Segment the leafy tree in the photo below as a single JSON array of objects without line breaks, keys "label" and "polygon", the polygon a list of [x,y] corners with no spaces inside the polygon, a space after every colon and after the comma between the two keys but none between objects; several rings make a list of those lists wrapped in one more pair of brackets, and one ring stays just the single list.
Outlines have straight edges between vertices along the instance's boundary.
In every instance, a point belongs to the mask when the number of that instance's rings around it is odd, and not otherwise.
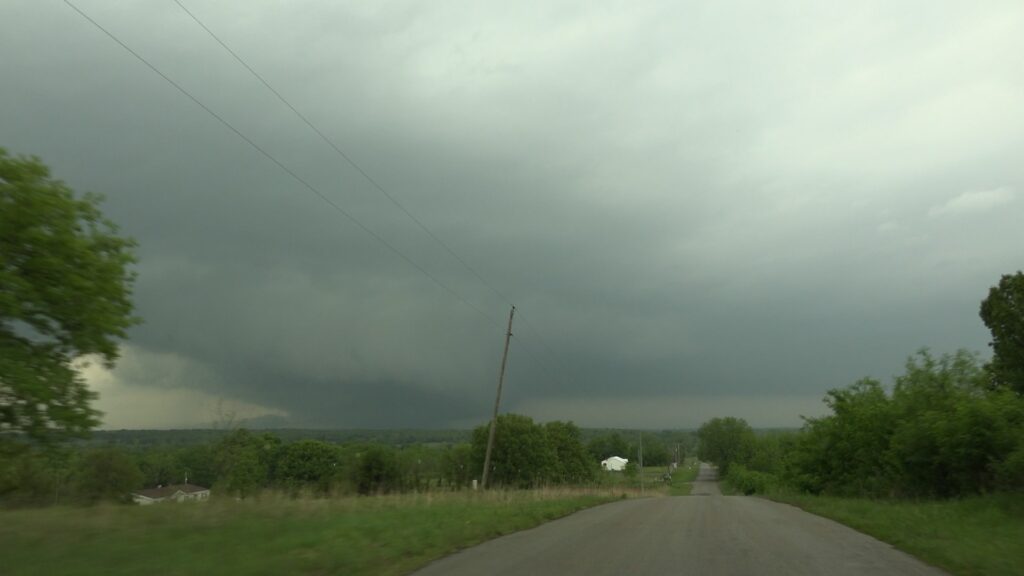
[{"label": "leafy tree", "polygon": [[86,502],[95,502],[101,500],[109,500],[128,501],[130,491],[141,488],[143,476],[134,460],[122,450],[115,448],[102,448],[87,451],[81,454],[73,474],[78,496]]},{"label": "leafy tree", "polygon": [[460,444],[447,448],[442,455],[441,468],[441,479],[448,486],[452,488],[467,487],[480,470],[473,468],[472,449],[469,444]]},{"label": "leafy tree", "polygon": [[422,445],[412,445],[401,449],[397,455],[401,472],[403,489],[409,491],[424,491],[429,489],[432,482],[442,477],[443,458],[444,452],[438,448]]},{"label": "leafy tree", "polygon": [[224,489],[243,498],[251,495],[261,488],[267,485],[270,473],[280,440],[271,434],[255,435],[245,429],[238,429],[222,438],[214,449],[217,472],[217,480]]},{"label": "leafy tree", "polygon": [[587,444],[587,449],[598,462],[602,461],[612,456],[627,457],[630,452],[629,444],[622,437],[620,433],[613,432],[595,437]]},{"label": "leafy tree", "polygon": [[[641,433],[642,441],[643,462],[644,466],[664,466],[668,465],[672,458],[665,444],[656,436],[650,433]],[[632,443],[628,450],[629,458],[638,460],[639,447],[639,443]]]},{"label": "leafy tree", "polygon": [[877,494],[885,491],[888,486],[884,477],[890,475],[886,459],[890,440],[896,424],[895,409],[880,382],[870,379],[863,379],[845,388],[829,390],[824,401],[832,411],[832,415],[807,420],[800,442],[800,451],[795,457],[799,465],[797,483],[800,488],[816,492],[825,491],[844,494]]},{"label": "leafy tree", "polygon": [[[555,452],[548,442],[544,427],[537,424],[529,417],[515,414],[503,414],[498,417],[491,463],[492,469],[489,475],[489,485],[528,488],[544,484],[552,478],[555,467]],[[488,437],[488,425],[477,427],[473,432],[472,451],[474,475],[482,471]]]},{"label": "leafy tree", "polygon": [[357,490],[360,494],[367,495],[392,492],[398,490],[401,484],[401,475],[397,457],[394,448],[381,445],[370,445],[359,454],[357,465],[355,469],[355,482]]},{"label": "leafy tree", "polygon": [[995,384],[1015,390],[1019,394],[1024,394],[1024,272],[1019,271],[1015,274],[1003,276],[997,286],[991,288],[987,298],[981,302],[980,316],[992,334],[992,342],[993,356],[990,369]]},{"label": "leafy tree", "polygon": [[580,430],[576,425],[570,422],[553,421],[548,423],[544,426],[548,443],[554,453],[552,480],[557,483],[565,483],[578,484],[593,481],[597,467],[597,462],[584,447],[580,439]]},{"label": "leafy tree", "polygon": [[52,178],[47,167],[36,158],[12,157],[0,148],[0,433],[25,434],[29,439],[46,441],[85,433],[98,424],[97,412],[89,405],[94,396],[72,364],[78,357],[94,355],[111,367],[118,356],[118,342],[138,319],[132,315],[131,290],[135,275],[128,268],[135,261],[133,240],[118,236],[116,226],[103,217],[98,207],[101,198],[90,193],[78,198],[65,184]]},{"label": "leafy tree", "polygon": [[318,440],[303,440],[283,446],[278,452],[275,463],[275,477],[284,486],[294,489],[305,487],[310,487],[323,494],[329,493],[333,480],[338,473],[339,453],[335,446]]},{"label": "leafy tree", "polygon": [[699,459],[716,464],[723,475],[728,474],[729,467],[735,463],[743,464],[749,460],[753,451],[754,435],[752,430],[745,420],[732,417],[715,418],[703,424],[698,431],[698,435],[700,442],[698,453]]}]

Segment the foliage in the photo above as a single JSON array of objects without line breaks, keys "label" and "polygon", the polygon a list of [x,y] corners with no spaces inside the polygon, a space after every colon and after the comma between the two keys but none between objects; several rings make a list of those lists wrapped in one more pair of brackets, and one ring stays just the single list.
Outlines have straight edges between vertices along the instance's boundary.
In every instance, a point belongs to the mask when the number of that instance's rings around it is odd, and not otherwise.
[{"label": "foliage", "polygon": [[278,438],[270,434],[256,435],[244,429],[239,429],[221,439],[214,448],[218,488],[224,489],[229,493],[244,498],[252,495],[267,484],[272,463],[280,442]]},{"label": "foliage", "polygon": [[464,488],[469,486],[477,474],[477,469],[473,468],[472,448],[470,444],[461,444],[456,446],[448,447],[443,453],[441,459],[441,480],[448,488]]},{"label": "foliage", "polygon": [[846,388],[829,390],[824,401],[834,413],[829,416],[806,420],[805,433],[799,440],[799,449],[794,456],[797,469],[795,481],[801,489],[816,492],[879,494],[885,491],[887,478],[891,477],[890,468],[886,457],[888,446],[896,421],[896,416],[892,404],[878,380],[863,379]]},{"label": "foliage", "polygon": [[318,440],[303,440],[281,447],[275,456],[274,475],[280,484],[293,490],[304,487],[310,487],[324,495],[330,491],[333,481],[339,473],[339,453],[336,447]]},{"label": "foliage", "polygon": [[126,337],[126,329],[139,321],[132,315],[131,290],[135,275],[128,268],[135,261],[133,240],[119,236],[115,225],[103,217],[99,209],[100,197],[90,194],[78,198],[65,184],[51,177],[48,168],[36,158],[12,157],[0,148],[0,433],[18,433],[37,441],[51,441],[85,433],[98,423],[97,412],[89,406],[94,396],[72,364],[79,357],[94,355],[110,367],[118,357],[118,340]]},{"label": "foliage", "polygon": [[905,372],[896,378],[890,394],[877,380],[863,379],[845,388],[828,391],[825,400],[832,414],[807,420],[803,430],[797,435],[764,435],[756,437],[745,458],[735,460],[725,478],[739,490],[761,492],[785,486],[804,492],[845,496],[950,498],[1001,490],[1016,490],[1024,487],[1024,400],[1011,390],[988,387],[985,370],[976,356],[964,351],[935,357],[924,349],[907,360]]},{"label": "foliage", "polygon": [[544,428],[547,441],[554,453],[553,469],[549,480],[557,484],[583,484],[593,481],[597,468],[597,462],[584,447],[580,439],[580,431],[572,422],[553,421],[546,424]]},{"label": "foliage", "polygon": [[[503,414],[498,417],[489,475],[489,486],[503,486],[513,488],[528,488],[542,485],[553,478],[556,468],[554,448],[549,444],[545,428],[528,417],[515,414]],[[472,445],[473,467],[478,470],[482,470],[484,462],[489,430],[488,424],[474,429]]]},{"label": "foliage", "polygon": [[1003,276],[997,286],[991,288],[986,299],[981,302],[980,316],[992,334],[992,343],[993,357],[990,368],[991,374],[995,384],[1015,391],[1020,394],[1024,394],[1024,272],[1019,271],[1015,274]]},{"label": "foliage", "polygon": [[700,459],[715,464],[723,475],[728,474],[729,468],[733,463],[743,463],[749,460],[753,452],[754,440],[754,433],[745,420],[731,417],[715,418],[703,424],[698,431],[698,435],[700,442],[698,453]]},{"label": "foliage", "polygon": [[359,494],[367,495],[388,493],[399,489],[401,485],[401,477],[397,458],[393,448],[379,445],[371,445],[359,454],[355,475],[355,484]]},{"label": "foliage", "polygon": [[596,461],[600,462],[612,456],[616,456],[629,458],[630,450],[629,444],[624,440],[619,432],[612,432],[593,437],[587,445],[587,449]]},{"label": "foliage", "polygon": [[79,499],[88,502],[97,502],[103,500],[128,501],[132,491],[142,487],[143,476],[134,460],[122,450],[114,448],[103,448],[86,451],[81,455],[76,465],[74,475],[76,493]]}]

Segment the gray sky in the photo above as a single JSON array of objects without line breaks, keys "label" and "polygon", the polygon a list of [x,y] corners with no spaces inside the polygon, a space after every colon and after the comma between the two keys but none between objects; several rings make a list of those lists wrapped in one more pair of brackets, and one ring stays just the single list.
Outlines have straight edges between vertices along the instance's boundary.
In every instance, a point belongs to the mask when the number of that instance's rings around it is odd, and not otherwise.
[{"label": "gray sky", "polygon": [[491,409],[509,300],[518,306],[503,410],[590,426],[688,427],[720,415],[742,416],[756,426],[799,425],[799,415],[819,415],[824,392],[868,375],[888,380],[915,349],[989,351],[977,305],[1000,276],[1024,268],[1024,5],[1020,2],[689,2],[639,3],[181,1],[487,282],[483,284],[303,124],[171,0],[116,2],[73,0],[80,8],[416,265],[406,261],[267,160],[62,2],[7,0],[0,7],[0,145],[15,153],[39,155],[72,188],[106,193],[105,212],[140,243],[136,304],[146,323],[134,330],[115,371],[86,368],[109,427],[174,427],[245,418],[276,426],[347,427],[463,427],[486,421]]}]

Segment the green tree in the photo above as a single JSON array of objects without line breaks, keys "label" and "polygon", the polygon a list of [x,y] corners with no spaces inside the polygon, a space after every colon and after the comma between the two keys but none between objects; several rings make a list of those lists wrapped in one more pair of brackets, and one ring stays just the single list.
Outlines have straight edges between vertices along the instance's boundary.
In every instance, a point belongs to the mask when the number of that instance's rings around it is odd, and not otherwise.
[{"label": "green tree", "polygon": [[268,484],[269,477],[280,442],[278,438],[270,434],[255,435],[245,429],[238,429],[224,437],[218,442],[214,449],[216,465],[217,480],[224,489],[243,498],[247,497]]},{"label": "green tree", "polygon": [[587,444],[587,449],[598,462],[606,459],[612,456],[629,457],[630,451],[629,444],[624,440],[619,432],[612,432],[595,437]]},{"label": "green tree", "polygon": [[339,471],[339,452],[335,446],[318,440],[303,440],[283,446],[278,452],[275,463],[275,475],[278,482],[291,489],[311,488],[322,494],[328,493],[335,478]]},{"label": "green tree", "polygon": [[993,359],[989,368],[995,385],[1006,387],[1015,391],[1019,394],[1024,394],[1024,272],[1018,271],[1015,275],[1003,275],[998,285],[991,288],[987,297],[981,303],[980,316],[992,334]]},{"label": "green tree", "polygon": [[111,367],[118,357],[118,342],[138,319],[132,315],[131,290],[135,274],[128,269],[134,261],[134,240],[119,236],[115,225],[103,217],[98,207],[101,198],[90,193],[78,198],[64,183],[51,177],[48,168],[36,158],[12,157],[0,148],[0,433],[15,432],[34,440],[47,441],[71,435],[81,435],[97,425],[99,415],[90,405],[94,397],[72,363],[82,356],[93,355]]},{"label": "green tree", "polygon": [[703,424],[698,431],[699,442],[698,457],[702,460],[715,464],[723,475],[728,474],[729,467],[735,463],[743,464],[749,460],[753,453],[754,435],[752,430],[745,420],[732,417],[715,418]]},{"label": "green tree", "polygon": [[141,487],[143,480],[143,475],[135,461],[121,449],[113,448],[102,448],[87,451],[81,454],[73,473],[77,494],[83,501],[92,502],[103,500],[128,501],[130,492]]},{"label": "green tree", "polygon": [[448,448],[442,453],[441,466],[441,479],[448,486],[452,488],[466,487],[481,470],[473,468],[472,451],[471,444],[459,444]]},{"label": "green tree", "polygon": [[598,464],[583,445],[581,441],[579,428],[571,422],[552,421],[547,423],[544,427],[548,443],[554,454],[552,480],[557,483],[582,484],[593,480]]},{"label": "green tree", "polygon": [[399,490],[401,486],[401,473],[397,456],[394,449],[387,446],[374,444],[369,446],[359,454],[357,463],[354,473],[354,481],[357,491],[363,495],[386,493]]},{"label": "green tree", "polygon": [[[522,488],[528,488],[541,485],[552,479],[555,468],[555,452],[548,442],[544,427],[537,424],[529,417],[515,414],[503,414],[498,417],[491,463],[492,469],[489,475],[489,485]],[[488,424],[476,428],[473,433],[472,450],[474,476],[482,471],[488,437]]]},{"label": "green tree", "polygon": [[827,491],[832,493],[861,495],[866,494],[880,495],[888,489],[892,470],[887,460],[890,441],[896,425],[896,409],[879,381],[865,378],[845,388],[829,390],[824,401],[832,411],[831,415],[818,418],[807,419],[803,434],[798,441],[798,451],[794,456],[797,466],[795,482],[799,488],[815,492]]}]

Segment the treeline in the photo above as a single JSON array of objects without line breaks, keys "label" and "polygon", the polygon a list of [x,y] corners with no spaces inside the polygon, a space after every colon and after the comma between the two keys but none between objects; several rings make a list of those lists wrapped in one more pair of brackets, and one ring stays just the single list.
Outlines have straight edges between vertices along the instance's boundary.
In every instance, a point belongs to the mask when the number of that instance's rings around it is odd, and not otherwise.
[{"label": "treeline", "polygon": [[[270,490],[296,495],[326,496],[465,489],[481,477],[488,433],[487,424],[465,434],[471,441],[451,445],[419,444],[400,446],[370,442],[337,443],[311,438],[287,441],[276,432],[255,432],[243,429],[218,433],[207,440],[186,445],[170,443],[123,443],[103,445],[73,444],[38,446],[8,442],[0,443],[0,501],[5,506],[24,506],[129,500],[129,493],[139,489],[187,482],[213,488],[214,493],[246,498]],[[489,482],[496,488],[527,488],[560,484],[587,485],[603,482],[599,461],[611,455],[628,455],[635,451],[639,435],[616,431],[597,433],[585,444],[581,430],[570,422],[537,423],[525,416],[511,414],[499,416]],[[645,459],[649,465],[668,464],[670,452],[656,434],[643,433]],[[688,433],[676,433],[683,453]]]},{"label": "treeline", "polygon": [[878,497],[947,498],[999,491],[1024,491],[1024,273],[1004,277],[981,305],[982,318],[993,333],[993,361],[984,365],[976,355],[963,351],[936,357],[924,349],[908,359],[904,373],[896,377],[890,388],[871,378],[828,392],[824,400],[832,413],[824,417],[807,419],[800,432],[756,435],[743,419],[717,418],[705,423],[698,432],[701,458],[717,464],[726,480],[745,493],[786,489],[818,494]]}]

